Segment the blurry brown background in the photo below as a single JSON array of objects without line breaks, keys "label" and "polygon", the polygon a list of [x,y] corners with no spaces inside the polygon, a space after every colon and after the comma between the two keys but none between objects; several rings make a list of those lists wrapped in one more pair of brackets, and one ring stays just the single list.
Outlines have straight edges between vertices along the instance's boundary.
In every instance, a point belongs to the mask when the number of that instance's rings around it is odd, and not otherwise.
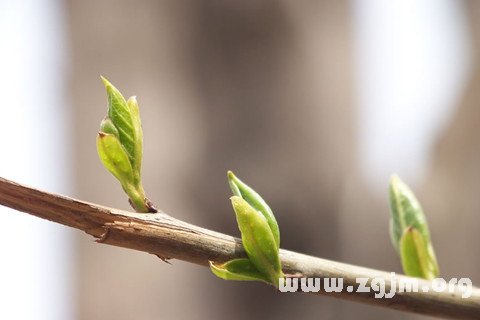
[{"label": "blurry brown background", "polygon": [[[350,1],[100,1],[70,1],[65,2],[65,21],[69,47],[68,98],[71,107],[74,197],[129,210],[120,187],[101,165],[97,157],[94,140],[98,125],[106,111],[106,98],[98,75],[105,75],[127,96],[136,95],[140,104],[145,138],[144,165],[144,185],[150,198],[164,211],[176,217],[201,226],[234,235],[239,235],[228,199],[227,170],[231,169],[258,191],[274,209],[282,234],[282,247],[330,259],[386,270],[402,272],[388,235],[387,179],[382,192],[370,187],[369,177],[363,174],[359,164],[358,109],[354,48],[353,6]],[[279,294],[263,284],[220,281],[205,268],[177,261],[169,265],[148,254],[95,244],[90,237],[74,231],[73,267],[75,279],[73,313],[77,319],[363,319],[387,317],[391,319],[424,319],[428,318],[324,297]],[[445,278],[469,277],[479,286],[480,198],[477,191],[480,177],[480,68],[477,60],[480,29],[480,1],[461,1],[472,48],[472,67],[467,80],[452,108],[452,114],[430,151],[428,167],[414,188],[427,214],[442,273]],[[431,37],[442,37],[433,30]]]}]

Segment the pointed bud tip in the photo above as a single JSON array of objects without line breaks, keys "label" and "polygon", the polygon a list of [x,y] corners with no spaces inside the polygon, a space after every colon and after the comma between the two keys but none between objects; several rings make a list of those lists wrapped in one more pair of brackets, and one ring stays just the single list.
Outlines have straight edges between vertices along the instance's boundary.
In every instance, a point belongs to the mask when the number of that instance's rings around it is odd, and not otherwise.
[{"label": "pointed bud tip", "polygon": [[227,176],[229,180],[231,180],[235,178],[235,177],[234,173],[230,170],[227,171]]},{"label": "pointed bud tip", "polygon": [[402,192],[407,190],[411,190],[409,188],[397,174],[392,174],[390,178],[390,182],[389,185],[392,190],[397,190],[397,192]]},{"label": "pointed bud tip", "polygon": [[403,194],[410,194],[414,197],[413,191],[410,188],[397,174],[393,174],[390,179],[390,188],[392,188],[394,190]]},{"label": "pointed bud tip", "polygon": [[399,176],[395,173],[391,175],[390,178],[390,184],[395,184],[399,182],[401,182],[401,180]]},{"label": "pointed bud tip", "polygon": [[104,77],[102,76],[100,76],[101,79],[107,91],[107,92],[111,92],[112,90],[116,89],[111,83],[111,82]]},{"label": "pointed bud tip", "polygon": [[218,264],[213,261],[209,260],[209,262],[208,260],[210,268],[212,268],[218,271],[221,271],[221,269],[224,264]]},{"label": "pointed bud tip", "polygon": [[132,96],[128,98],[127,103],[130,107],[135,107],[133,108],[138,109],[139,106],[138,105],[137,97],[136,96]]},{"label": "pointed bud tip", "polygon": [[232,206],[237,207],[242,206],[244,203],[245,201],[240,197],[235,195],[230,197],[230,200],[232,204]]},{"label": "pointed bud tip", "polygon": [[101,75],[100,76],[100,77],[105,86],[110,85],[112,84],[106,79],[106,78]]}]

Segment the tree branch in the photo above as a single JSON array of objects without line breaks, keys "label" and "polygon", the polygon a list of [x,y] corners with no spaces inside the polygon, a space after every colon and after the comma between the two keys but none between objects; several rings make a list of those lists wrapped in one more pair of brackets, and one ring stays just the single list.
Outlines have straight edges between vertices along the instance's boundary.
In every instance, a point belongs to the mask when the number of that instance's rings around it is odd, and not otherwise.
[{"label": "tree branch", "polygon": [[[211,261],[220,263],[235,258],[246,257],[240,240],[236,238],[189,224],[171,217],[165,213],[149,214],[142,214],[127,212],[77,200],[67,197],[49,193],[21,185],[0,177],[0,204],[45,219],[81,230],[95,237],[97,242],[147,252],[163,258],[178,259],[205,266]],[[412,292],[396,293],[392,299],[374,298],[374,292],[360,293],[355,290],[350,293],[345,290],[339,293],[327,293],[330,295],[344,299],[428,315],[458,319],[480,319],[480,290],[474,288],[471,298],[462,298],[460,292]],[[391,288],[392,274],[385,272],[327,260],[285,250],[280,250],[284,273],[316,278],[343,278],[345,288],[350,285],[357,287],[356,278],[369,278],[380,277],[386,280],[385,292],[389,292]],[[423,280],[418,280],[420,288],[430,282]],[[395,279],[399,280],[408,278],[396,274]],[[325,294],[322,289],[318,294]]]}]

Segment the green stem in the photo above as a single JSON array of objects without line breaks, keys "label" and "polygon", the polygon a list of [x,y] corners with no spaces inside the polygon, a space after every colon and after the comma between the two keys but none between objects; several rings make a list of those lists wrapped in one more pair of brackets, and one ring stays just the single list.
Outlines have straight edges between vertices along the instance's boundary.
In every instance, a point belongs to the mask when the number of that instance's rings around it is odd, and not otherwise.
[{"label": "green stem", "polygon": [[131,184],[127,184],[122,186],[125,191],[129,197],[129,201],[132,206],[136,212],[141,213],[152,213],[157,212],[156,208],[153,205],[148,199],[145,194],[145,192],[141,183],[135,186]]}]

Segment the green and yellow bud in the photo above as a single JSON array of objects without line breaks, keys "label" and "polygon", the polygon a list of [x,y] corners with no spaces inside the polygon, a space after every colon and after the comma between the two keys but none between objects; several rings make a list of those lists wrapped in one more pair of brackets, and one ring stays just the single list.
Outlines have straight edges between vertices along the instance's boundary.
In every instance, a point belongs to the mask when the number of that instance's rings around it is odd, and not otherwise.
[{"label": "green and yellow bud", "polygon": [[134,96],[127,101],[119,91],[106,79],[102,76],[102,80],[105,86],[108,98],[108,106],[107,117],[101,122],[100,129],[97,138],[97,147],[99,156],[104,166],[118,179],[128,196],[131,204],[137,212],[158,212],[152,204],[146,197],[141,181],[141,169],[143,141],[143,136],[139,112],[138,104]]},{"label": "green and yellow bud", "polygon": [[231,196],[232,205],[236,215],[237,221],[241,234],[242,242],[248,257],[257,270],[267,278],[273,285],[278,286],[278,279],[283,277],[279,255],[279,249],[275,241],[275,238],[269,225],[266,218],[259,211],[255,209],[245,200],[238,196]]},{"label": "green and yellow bud", "polygon": [[277,248],[281,247],[280,246],[280,234],[278,224],[271,209],[265,201],[257,192],[242,181],[237,177],[236,177],[232,171],[228,171],[227,175],[229,184],[232,191],[234,195],[240,197],[248,203],[252,207],[259,212],[265,217],[274,237]]},{"label": "green and yellow bud", "polygon": [[429,279],[433,279],[439,275],[439,269],[431,240],[427,221],[420,204],[411,190],[398,176],[393,175],[390,181],[390,189],[389,187],[391,217],[390,226],[390,234],[393,245],[399,253],[404,271],[407,275]]}]

